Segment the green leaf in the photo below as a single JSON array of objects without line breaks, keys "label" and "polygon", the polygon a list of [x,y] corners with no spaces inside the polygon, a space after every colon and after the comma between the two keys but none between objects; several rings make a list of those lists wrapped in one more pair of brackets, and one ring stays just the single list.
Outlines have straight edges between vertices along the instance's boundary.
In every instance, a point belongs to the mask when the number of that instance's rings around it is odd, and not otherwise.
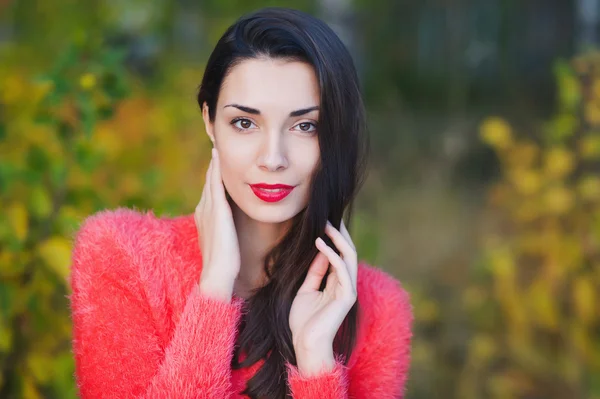
[{"label": "green leaf", "polygon": [[56,78],[60,75],[64,73],[67,68],[75,64],[79,55],[79,50],[77,46],[73,44],[70,44],[59,57],[57,61],[52,68],[49,74],[53,79],[56,84]]},{"label": "green leaf", "polygon": [[96,122],[96,116],[95,107],[89,94],[85,93],[79,93],[77,97],[79,109],[80,109],[81,119],[82,124],[84,133],[88,139],[90,138],[95,126]]},{"label": "green leaf", "polygon": [[559,60],[554,64],[554,74],[557,81],[559,104],[561,108],[570,111],[574,111],[581,101],[581,88],[577,77],[567,61]]},{"label": "green leaf", "polygon": [[54,161],[50,168],[50,177],[53,187],[62,187],[65,183],[66,179],[68,175],[68,170],[64,160],[60,160]]},{"label": "green leaf", "polygon": [[129,93],[129,89],[125,83],[124,79],[120,76],[114,73],[115,72],[111,72],[104,75],[102,79],[102,87],[105,92],[111,99],[115,100],[119,100],[125,98]]},{"label": "green leaf", "polygon": [[39,171],[43,171],[47,170],[50,164],[50,160],[49,160],[47,155],[44,150],[42,150],[39,146],[35,145],[29,148],[27,155],[27,167]]},{"label": "green leaf", "polygon": [[69,142],[74,136],[75,134],[75,130],[71,123],[68,122],[63,120],[61,120],[57,122],[57,126],[56,127],[58,135],[61,140],[65,142]]},{"label": "green leaf", "polygon": [[8,320],[12,314],[12,308],[11,304],[12,298],[15,298],[17,296],[16,289],[13,285],[9,285],[8,282],[3,282],[1,278],[0,281],[0,318],[4,320]]},{"label": "green leaf", "polygon": [[100,120],[107,120],[113,117],[115,113],[115,108],[112,106],[108,105],[105,105],[100,107],[97,109],[98,117]]},{"label": "green leaf", "polygon": [[105,67],[110,68],[118,67],[122,65],[127,54],[128,50],[126,47],[117,47],[104,51],[101,57],[101,62]]},{"label": "green leaf", "polygon": [[17,178],[18,172],[13,164],[0,162],[0,194],[6,194],[11,186],[13,181]]}]

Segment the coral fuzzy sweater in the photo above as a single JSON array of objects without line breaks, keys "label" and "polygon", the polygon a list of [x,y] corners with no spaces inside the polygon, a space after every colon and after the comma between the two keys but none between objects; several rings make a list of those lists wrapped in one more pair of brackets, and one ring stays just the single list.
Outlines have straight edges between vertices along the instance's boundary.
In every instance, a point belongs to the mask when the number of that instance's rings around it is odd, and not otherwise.
[{"label": "coral fuzzy sweater", "polygon": [[[248,397],[240,394],[247,381],[261,365],[262,361],[244,369],[233,370],[230,366],[244,299],[234,295],[230,303],[204,296],[198,287],[202,266],[202,260],[193,215],[170,217],[155,217],[152,211],[142,212],[124,208],[99,212],[87,218],[75,236],[69,280],[72,291],[69,296],[73,330],[73,349],[76,368],[75,375],[79,396],[85,399],[116,398],[160,399],[169,398],[218,398],[239,399]],[[397,280],[380,270],[361,262],[358,269],[357,291],[360,308],[357,344],[348,364],[344,365],[337,355],[334,369],[311,376],[303,376],[294,365],[287,364],[288,377],[287,381],[294,399],[403,398],[409,367],[411,332],[413,317],[408,295]]]}]

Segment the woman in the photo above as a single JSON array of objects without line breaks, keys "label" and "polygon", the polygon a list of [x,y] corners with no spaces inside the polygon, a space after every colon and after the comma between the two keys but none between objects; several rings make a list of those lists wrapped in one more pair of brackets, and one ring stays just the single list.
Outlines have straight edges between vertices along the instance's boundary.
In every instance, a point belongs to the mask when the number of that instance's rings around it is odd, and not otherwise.
[{"label": "woman", "polygon": [[408,296],[397,280],[357,259],[356,249],[342,220],[361,182],[366,148],[363,105],[351,57],[335,33],[321,21],[299,11],[269,7],[242,17],[224,33],[209,59],[197,98],[213,148],[202,196],[193,215],[169,218],[122,208],[98,213],[86,219],[76,237],[70,281],[77,385],[81,398],[363,398],[399,398],[404,394],[409,362],[412,314]]}]

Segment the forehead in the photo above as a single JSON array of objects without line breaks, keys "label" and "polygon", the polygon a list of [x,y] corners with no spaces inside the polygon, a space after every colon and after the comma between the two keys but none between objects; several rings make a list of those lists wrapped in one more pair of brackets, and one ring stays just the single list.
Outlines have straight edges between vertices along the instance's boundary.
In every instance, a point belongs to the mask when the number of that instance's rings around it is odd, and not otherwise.
[{"label": "forehead", "polygon": [[310,106],[319,105],[319,89],[313,67],[309,64],[302,62],[268,58],[258,58],[243,61],[232,68],[224,80],[221,89],[218,102],[222,105],[233,102],[261,109],[275,109],[280,108],[285,112],[289,112],[291,108],[296,109]]}]

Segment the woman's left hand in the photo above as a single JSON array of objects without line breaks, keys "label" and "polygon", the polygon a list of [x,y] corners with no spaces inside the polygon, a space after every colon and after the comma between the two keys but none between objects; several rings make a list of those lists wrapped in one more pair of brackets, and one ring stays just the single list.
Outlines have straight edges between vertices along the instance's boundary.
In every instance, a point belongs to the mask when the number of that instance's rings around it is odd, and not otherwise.
[{"label": "woman's left hand", "polygon": [[[339,232],[328,220],[325,232],[340,252],[341,257],[319,237],[315,243],[320,252],[315,257],[309,268],[307,275],[292,304],[290,312],[289,321],[293,339],[293,343],[297,358],[302,357],[329,356],[333,354],[332,347],[334,338],[345,317],[356,301],[357,297],[357,256],[356,249],[342,220]],[[322,293],[319,288],[331,262],[333,268],[327,279],[326,285]]]}]

